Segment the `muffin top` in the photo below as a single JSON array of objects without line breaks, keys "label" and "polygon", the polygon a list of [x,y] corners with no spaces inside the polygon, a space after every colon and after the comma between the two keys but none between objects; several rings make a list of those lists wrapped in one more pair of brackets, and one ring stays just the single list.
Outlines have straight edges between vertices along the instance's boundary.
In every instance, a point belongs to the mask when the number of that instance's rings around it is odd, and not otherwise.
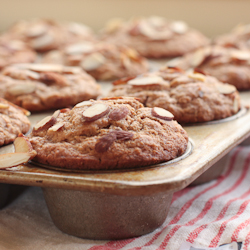
[{"label": "muffin top", "polygon": [[20,20],[14,24],[2,34],[10,40],[17,39],[27,43],[31,48],[38,52],[45,52],[54,49],[58,49],[62,46],[74,42],[87,40],[88,41],[92,41],[96,40],[94,33],[91,28],[85,25],[80,23],[70,22],[59,22],[53,19],[37,18],[39,19],[25,20]]},{"label": "muffin top", "polygon": [[13,40],[6,39],[4,36],[0,36],[0,70],[9,65],[17,63],[31,63],[35,61],[37,57],[37,53],[28,46],[25,42],[18,40],[13,39]]},{"label": "muffin top", "polygon": [[197,30],[190,28],[184,21],[170,21],[158,16],[147,17],[135,18],[128,21],[117,19],[110,20],[101,32],[100,38],[117,44],[123,44],[135,49],[143,56],[151,58],[158,58],[179,56],[208,44],[210,40]]},{"label": "muffin top", "polygon": [[140,102],[133,98],[125,97],[119,97],[117,98],[106,98],[94,101],[94,100],[85,101],[78,104],[71,110],[58,110],[51,116],[45,118],[36,125],[34,127],[29,139],[33,147],[37,152],[37,157],[33,160],[46,164],[63,168],[72,169],[94,170],[123,169],[135,168],[168,161],[177,157],[183,154],[187,148],[188,138],[187,134],[183,128],[173,119],[173,115],[169,112],[160,108],[150,108],[144,107]]},{"label": "muffin top", "polygon": [[226,47],[229,47],[241,49],[250,49],[250,24],[240,24],[234,28],[228,33],[223,34],[218,36],[214,39],[213,43],[219,45]]},{"label": "muffin top", "polygon": [[178,68],[166,67],[158,71],[142,75],[135,78],[129,78],[118,80],[113,83],[113,87],[107,96],[109,97],[122,96],[129,96],[138,98],[147,107],[161,107],[171,112],[179,123],[190,123],[205,122],[225,118],[236,114],[240,109],[240,96],[234,85],[224,84],[213,77],[208,75],[204,75],[203,72],[192,71],[188,72],[182,70]]},{"label": "muffin top", "polygon": [[0,146],[2,146],[13,142],[17,136],[21,133],[25,134],[29,131],[30,127],[30,123],[27,117],[28,114],[29,116],[29,112],[11,103],[4,99],[0,98]]},{"label": "muffin top", "polygon": [[216,45],[210,45],[189,53],[182,57],[176,58],[167,62],[167,66],[178,67],[186,70],[193,68],[199,69],[225,83],[233,84],[238,90],[245,90],[250,89],[250,51],[248,50],[239,49],[228,47],[224,47]]},{"label": "muffin top", "polygon": [[139,74],[147,72],[149,67],[147,59],[141,56],[133,49],[124,46],[111,44],[103,42],[94,42],[84,42],[71,44],[59,50],[49,52],[42,57],[42,62],[49,63],[56,63],[64,65],[73,66],[79,66],[88,73],[98,80],[112,80],[121,78],[127,76],[135,76]]},{"label": "muffin top", "polygon": [[69,67],[53,64],[16,64],[5,68],[0,75],[0,97],[4,98],[30,111],[40,111],[67,107],[72,106],[81,101],[97,97],[100,93],[100,87],[93,78],[80,68],[76,67]]}]

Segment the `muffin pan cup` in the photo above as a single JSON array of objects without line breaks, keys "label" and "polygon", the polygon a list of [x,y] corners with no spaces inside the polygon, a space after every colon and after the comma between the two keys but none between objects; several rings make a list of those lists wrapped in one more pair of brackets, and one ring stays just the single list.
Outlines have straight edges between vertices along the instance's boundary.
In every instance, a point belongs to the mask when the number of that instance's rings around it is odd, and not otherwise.
[{"label": "muffin pan cup", "polygon": [[[30,163],[20,165],[16,167],[0,171],[0,183],[16,184],[42,187],[51,217],[57,227],[64,232],[74,236],[93,239],[120,239],[134,237],[149,233],[161,225],[166,219],[173,193],[184,188],[192,183],[211,167],[225,166],[218,161],[233,148],[250,136],[250,111],[245,108],[245,113],[232,120],[210,124],[199,124],[191,126],[183,126],[192,142],[193,150],[187,157],[171,163],[164,163],[135,170],[106,172],[74,172],[43,168]],[[34,114],[30,118],[33,125],[51,112],[40,114]],[[205,174],[205,180],[202,176],[202,183],[216,177]],[[0,149],[0,154],[5,150]]]},{"label": "muffin pan cup", "polygon": [[112,240],[128,238],[144,235],[153,231],[163,224],[167,216],[173,194],[166,191],[154,194],[129,196],[110,194],[103,192],[96,192],[80,191],[52,188],[43,188],[44,196],[52,219],[55,225],[62,231],[68,234],[83,238],[99,240],[103,240],[107,239]]}]

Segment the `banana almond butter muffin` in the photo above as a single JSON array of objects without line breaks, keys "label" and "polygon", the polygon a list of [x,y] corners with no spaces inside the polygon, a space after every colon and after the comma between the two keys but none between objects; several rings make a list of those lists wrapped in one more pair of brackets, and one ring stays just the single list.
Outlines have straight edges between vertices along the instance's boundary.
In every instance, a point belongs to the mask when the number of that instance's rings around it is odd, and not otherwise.
[{"label": "banana almond butter muffin", "polygon": [[148,64],[147,59],[141,56],[133,49],[129,48],[125,46],[120,46],[103,42],[94,43],[92,42],[83,42],[71,44],[63,48],[64,49],[49,52],[42,57],[42,62],[49,63],[56,63],[64,65],[73,66],[79,66],[88,73],[98,80],[112,80],[121,78],[127,76],[135,76],[139,74],[147,72],[149,68]]},{"label": "banana almond butter muffin", "polygon": [[156,72],[146,74],[133,78],[122,79],[114,82],[113,87],[107,96],[109,97],[124,96],[137,97],[148,108],[159,107],[167,110],[174,115],[174,119],[183,124],[188,123],[206,122],[209,121],[222,119],[234,115],[239,111],[241,107],[239,94],[235,86],[222,83],[215,78],[197,71],[191,72],[186,72],[178,68],[165,67]]},{"label": "banana almond butter muffin", "polygon": [[29,113],[28,111],[17,106],[11,103],[4,99],[0,98],[0,146],[1,146],[12,143],[15,139],[20,133],[24,134],[28,132],[30,128],[30,123],[28,118],[26,117],[30,114]]},{"label": "banana almond butter muffin", "polygon": [[91,100],[82,102],[78,104],[71,110],[58,110],[51,116],[46,117],[35,125],[32,132],[29,136],[30,141],[37,154],[34,160],[41,163],[68,169],[99,170],[127,169],[140,167],[163,162],[168,161],[182,155],[186,150],[188,142],[188,137],[186,131],[177,122],[173,120],[173,115],[169,112],[160,108],[150,108],[144,107],[140,102],[133,98],[123,97],[116,98],[106,98],[98,100]]},{"label": "banana almond butter muffin", "polygon": [[0,36],[0,70],[6,66],[17,63],[30,63],[35,62],[35,61],[37,57],[37,53],[30,48],[27,44],[22,41],[18,40],[11,40],[7,39],[3,36]]},{"label": "banana almond butter muffin", "polygon": [[152,16],[150,17],[135,18],[128,21],[124,21],[120,19],[114,19],[110,20],[100,33],[100,39],[117,44],[122,44],[135,49],[140,55],[150,58],[159,58],[180,56],[210,43],[210,39],[209,39],[199,31],[189,27],[184,21],[169,21],[162,17],[156,16]]},{"label": "banana almond butter muffin", "polygon": [[16,64],[8,67],[4,68],[0,75],[0,97],[7,99],[9,101],[30,111],[41,111],[68,107],[74,105],[79,102],[93,98],[94,99],[100,95],[100,87],[93,78],[80,68],[76,67],[68,67],[60,65],[50,64]]},{"label": "banana almond butter muffin", "polygon": [[91,28],[85,25],[80,23],[70,22],[59,22],[55,20],[49,19],[39,18],[41,19],[24,20],[20,20],[12,25],[3,35],[11,40],[14,39],[18,39],[22,41],[27,43],[30,47],[39,52],[45,52],[54,49],[58,49],[62,46],[74,42],[87,40],[88,41],[92,41],[96,40],[94,33]]},{"label": "banana almond butter muffin", "polygon": [[234,85],[238,90],[246,90],[250,89],[250,51],[228,47],[214,45],[212,46],[207,46],[199,49],[193,52],[191,52],[182,57],[176,58],[167,62],[166,66],[178,67],[186,70],[194,68],[204,71],[205,73],[215,77],[222,82]]}]

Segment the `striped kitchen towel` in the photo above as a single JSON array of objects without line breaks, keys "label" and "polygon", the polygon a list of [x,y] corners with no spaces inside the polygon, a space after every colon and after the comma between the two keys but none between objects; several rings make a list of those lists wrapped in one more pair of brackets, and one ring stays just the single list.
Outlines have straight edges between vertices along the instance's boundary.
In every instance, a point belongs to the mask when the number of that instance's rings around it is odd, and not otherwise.
[{"label": "striped kitchen towel", "polygon": [[238,146],[227,155],[227,161],[224,173],[219,178],[208,183],[196,186],[190,186],[174,194],[169,213],[166,220],[162,226],[150,234],[136,238],[120,241],[96,242],[93,246],[88,248],[90,250],[109,250],[113,249],[130,250],[159,250],[164,249],[175,250],[179,250],[182,243],[186,241],[196,245],[213,248],[217,246],[235,241],[242,242],[242,250],[250,250],[250,146]]}]

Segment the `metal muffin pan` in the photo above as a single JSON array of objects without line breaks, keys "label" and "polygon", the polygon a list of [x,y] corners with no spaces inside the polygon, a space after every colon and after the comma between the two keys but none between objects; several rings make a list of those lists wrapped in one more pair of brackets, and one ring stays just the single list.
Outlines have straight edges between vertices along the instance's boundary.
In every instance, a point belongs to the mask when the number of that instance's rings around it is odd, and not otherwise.
[{"label": "metal muffin pan", "polygon": [[[193,151],[185,158],[168,164],[164,163],[146,168],[126,171],[76,173],[44,168],[30,163],[21,165],[7,170],[0,170],[0,183],[15,184],[42,187],[47,205],[52,219],[57,227],[66,233],[79,237],[94,239],[120,239],[133,237],[149,233],[161,225],[166,219],[173,193],[186,187],[201,177],[201,183],[217,177],[204,172],[211,168],[222,164],[218,161],[233,148],[250,136],[250,112],[247,108],[246,113],[233,119],[213,124],[198,124],[191,126],[184,126],[193,144]],[[40,114],[31,115],[30,120],[33,125],[46,116],[53,113],[53,111]],[[250,101],[250,91],[248,95]],[[4,153],[1,148],[0,153]]]}]

